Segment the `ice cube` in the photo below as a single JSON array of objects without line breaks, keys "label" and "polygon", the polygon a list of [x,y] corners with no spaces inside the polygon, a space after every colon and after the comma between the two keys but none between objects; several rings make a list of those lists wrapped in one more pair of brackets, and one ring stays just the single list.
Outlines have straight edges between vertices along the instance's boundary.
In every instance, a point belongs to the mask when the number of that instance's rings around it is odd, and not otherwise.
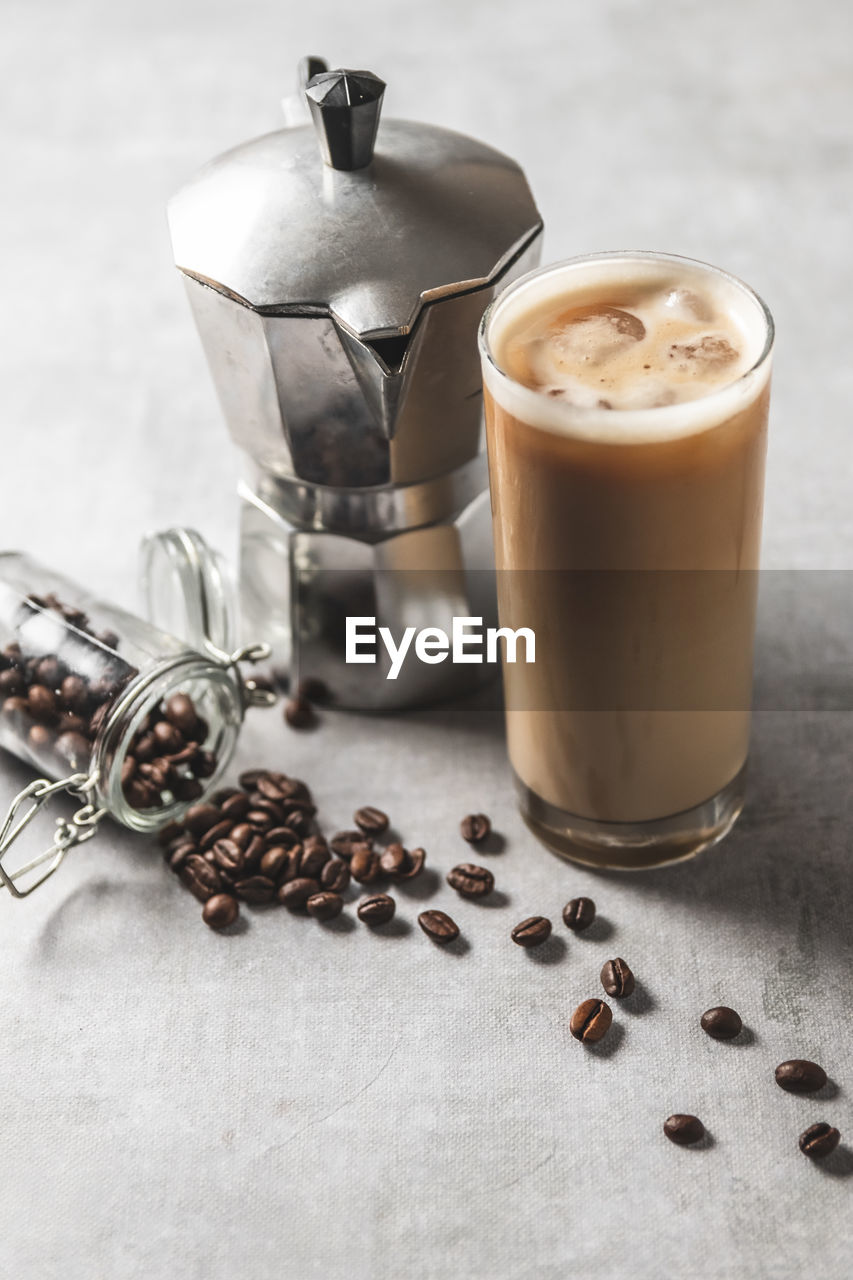
[{"label": "ice cube", "polygon": [[646,331],[643,322],[630,312],[608,306],[589,307],[571,309],[561,314],[551,325],[548,342],[549,354],[556,368],[567,371],[582,365],[601,365],[645,336]]},{"label": "ice cube", "polygon": [[691,290],[683,288],[674,288],[669,291],[664,301],[664,305],[673,316],[689,321],[699,321],[703,323],[710,323],[714,318],[714,313],[709,301]]},{"label": "ice cube", "polygon": [[677,366],[681,372],[692,372],[700,375],[717,371],[737,360],[740,354],[723,334],[706,334],[699,339],[686,343],[675,343],[670,346],[670,357],[678,362]]}]

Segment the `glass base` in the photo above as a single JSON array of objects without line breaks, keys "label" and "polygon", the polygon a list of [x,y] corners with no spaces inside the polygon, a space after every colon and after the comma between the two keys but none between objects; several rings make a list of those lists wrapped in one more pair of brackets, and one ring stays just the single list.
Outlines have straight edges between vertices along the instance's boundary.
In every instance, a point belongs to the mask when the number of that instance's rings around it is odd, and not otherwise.
[{"label": "glass base", "polygon": [[652,868],[688,859],[722,840],[736,821],[744,804],[746,769],[745,764],[732,781],[707,801],[680,813],[642,822],[607,822],[584,818],[566,811],[543,800],[515,775],[521,814],[533,834],[553,852],[564,858],[593,868],[627,870]]}]

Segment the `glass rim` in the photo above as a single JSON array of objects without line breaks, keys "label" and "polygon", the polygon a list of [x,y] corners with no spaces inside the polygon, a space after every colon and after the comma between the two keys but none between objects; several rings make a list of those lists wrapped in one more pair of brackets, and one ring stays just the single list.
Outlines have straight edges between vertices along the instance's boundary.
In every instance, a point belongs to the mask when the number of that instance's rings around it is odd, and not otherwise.
[{"label": "glass rim", "polygon": [[[545,402],[565,420],[567,431],[574,424],[606,421],[616,426],[630,422],[636,425],[676,419],[692,406],[707,407],[749,385],[770,359],[775,344],[775,325],[772,314],[760,294],[738,276],[703,260],[661,251],[620,249],[587,253],[535,268],[511,282],[486,308],[478,328],[478,346],[481,358],[500,382],[508,385],[534,403]],[[765,326],[765,336],[761,351],[750,367],[733,380],[694,399],[655,407],[611,409],[555,401],[543,391],[520,383],[499,364],[490,345],[488,331],[493,318],[508,299],[532,281],[575,267],[621,259],[632,261],[650,261],[697,268],[727,282],[743,293],[756,304]]]}]

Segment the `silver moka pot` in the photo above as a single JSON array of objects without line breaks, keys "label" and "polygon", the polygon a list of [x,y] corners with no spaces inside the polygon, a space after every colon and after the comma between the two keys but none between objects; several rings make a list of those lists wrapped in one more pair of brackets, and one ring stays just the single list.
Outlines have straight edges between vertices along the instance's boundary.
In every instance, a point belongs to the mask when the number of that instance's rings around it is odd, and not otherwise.
[{"label": "silver moka pot", "polygon": [[169,217],[175,260],[183,276],[232,439],[248,457],[241,485],[240,601],[245,632],[268,642],[294,679],[320,678],[338,705],[380,711],[460,693],[491,670],[484,666],[421,663],[411,651],[396,680],[387,679],[390,659],[378,643],[375,664],[345,662],[345,618],[372,617],[398,638],[406,626],[450,628],[453,616],[474,616],[495,624],[494,581],[476,330],[483,311],[499,289],[538,262],[542,224],[523,173],[509,157],[469,137],[429,124],[379,119],[385,84],[367,71],[332,71],[314,57],[301,63],[302,91],[284,104],[288,127],[248,142],[212,160],[170,201]]}]

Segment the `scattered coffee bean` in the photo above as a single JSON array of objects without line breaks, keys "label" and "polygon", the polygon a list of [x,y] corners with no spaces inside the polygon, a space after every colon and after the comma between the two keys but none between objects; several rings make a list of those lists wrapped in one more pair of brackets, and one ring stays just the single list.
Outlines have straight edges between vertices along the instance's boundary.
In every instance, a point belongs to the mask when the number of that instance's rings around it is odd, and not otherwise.
[{"label": "scattered coffee bean", "polygon": [[351,875],[349,866],[344,860],[337,858],[332,858],[323,866],[320,877],[320,882],[323,888],[339,894],[343,893],[350,884]]},{"label": "scattered coffee bean", "polygon": [[304,909],[309,898],[320,892],[320,886],[316,880],[301,877],[285,882],[278,890],[278,900],[291,911],[300,911]]},{"label": "scattered coffee bean", "polygon": [[446,913],[436,910],[428,910],[419,914],[418,923],[423,932],[433,941],[441,945],[449,944],[457,939],[459,935],[459,929],[456,923]]},{"label": "scattered coffee bean", "polygon": [[380,873],[380,861],[377,853],[366,846],[356,848],[350,860],[350,871],[353,879],[363,884],[369,884],[376,880]]},{"label": "scattered coffee bean", "polygon": [[408,863],[408,855],[403,845],[398,842],[393,842],[384,849],[380,856],[380,866],[382,873],[395,878],[403,874]]},{"label": "scattered coffee bean", "polygon": [[259,905],[271,902],[276,895],[276,886],[273,880],[260,875],[254,875],[235,882],[234,889],[237,897],[253,905]]},{"label": "scattered coffee bean", "polygon": [[205,901],[202,912],[202,917],[204,921],[211,929],[220,930],[227,928],[235,922],[239,914],[239,905],[235,898],[226,894],[217,894]]},{"label": "scattered coffee bean", "polygon": [[479,899],[491,893],[494,888],[494,877],[490,870],[471,863],[462,863],[451,869],[446,878],[448,884],[461,896],[468,899]]},{"label": "scattered coffee bean", "polygon": [[621,999],[629,996],[635,991],[635,978],[628,964],[622,958],[616,958],[605,963],[600,972],[600,977],[604,990],[609,996]]},{"label": "scattered coffee bean", "polygon": [[286,702],[284,710],[284,717],[288,725],[295,729],[305,729],[313,727],[316,723],[316,715],[310,702],[304,698],[293,698]]},{"label": "scattered coffee bean", "polygon": [[211,804],[201,804],[193,806],[187,810],[183,820],[184,827],[194,835],[199,836],[205,832],[221,820],[221,812],[218,807]]},{"label": "scattered coffee bean", "polygon": [[237,792],[224,799],[221,804],[221,809],[222,815],[232,821],[237,822],[244,819],[249,810],[249,803],[248,796],[241,792]]},{"label": "scattered coffee bean", "polygon": [[[291,858],[292,851],[280,846],[273,846],[265,851],[260,860],[259,868],[262,875],[278,883],[284,878],[292,879],[297,877],[295,873],[299,864],[298,858]],[[287,874],[293,866],[295,871],[292,876]]]},{"label": "scattered coffee bean", "polygon": [[194,704],[191,698],[183,693],[175,693],[168,698],[163,707],[164,719],[185,737],[191,736],[196,728],[198,718]]},{"label": "scattered coffee bean", "polygon": [[511,935],[513,942],[522,947],[528,949],[541,945],[547,941],[551,934],[552,928],[551,921],[545,917],[533,916],[522,921],[512,930]]},{"label": "scattered coffee bean", "polygon": [[834,1151],[840,1140],[840,1134],[838,1130],[825,1122],[819,1122],[811,1126],[800,1135],[798,1148],[812,1159],[823,1159]]},{"label": "scattered coffee bean", "polygon": [[360,831],[341,831],[332,836],[329,842],[330,849],[339,856],[349,861],[355,849],[365,847],[369,849],[373,847],[372,839]]},{"label": "scattered coffee bean", "polygon": [[245,870],[245,860],[243,852],[237,844],[231,839],[220,839],[212,846],[211,851],[215,863],[219,870],[238,878],[242,878]]},{"label": "scattered coffee bean", "polygon": [[377,808],[370,806],[364,806],[356,811],[353,816],[354,823],[364,834],[377,835],[385,831],[390,823],[387,815]]},{"label": "scattered coffee bean", "polygon": [[306,907],[308,914],[321,921],[329,921],[340,915],[343,907],[343,900],[339,894],[329,891],[322,891],[307,898]]},{"label": "scattered coffee bean", "polygon": [[815,1063],[807,1060],[789,1060],[780,1064],[775,1071],[775,1077],[777,1084],[788,1092],[797,1093],[809,1093],[819,1091],[827,1082],[827,1076],[822,1067]]},{"label": "scattered coffee bean", "polygon": [[718,1006],[707,1010],[701,1017],[700,1024],[703,1030],[711,1037],[717,1040],[730,1040],[737,1036],[742,1030],[742,1019],[735,1010],[725,1006]]},{"label": "scattered coffee bean", "polygon": [[181,879],[186,886],[199,900],[203,902],[221,891],[222,884],[218,870],[201,856],[197,854],[192,854],[184,862],[180,871]]},{"label": "scattered coffee bean", "polygon": [[460,831],[463,838],[470,843],[478,843],[487,838],[491,831],[491,822],[487,815],[481,813],[477,814],[470,814],[463,818],[460,824]]},{"label": "scattered coffee bean", "polygon": [[395,900],[387,894],[377,893],[363,897],[357,907],[357,916],[366,924],[372,927],[386,924],[393,918],[396,908]]},{"label": "scattered coffee bean", "polygon": [[218,841],[227,839],[229,837],[234,825],[230,820],[223,819],[207,829],[201,837],[199,843],[201,851],[205,852],[213,847]]},{"label": "scattered coffee bean", "polygon": [[568,902],[563,911],[563,920],[567,928],[575,932],[579,932],[588,928],[594,922],[596,911],[595,903],[591,899],[584,897],[579,897]]},{"label": "scattered coffee bean", "polygon": [[425,864],[426,856],[425,849],[418,847],[410,851],[404,850],[406,857],[406,861],[402,869],[396,873],[398,878],[403,879],[410,879],[414,878],[420,874]]},{"label": "scattered coffee bean", "polygon": [[299,873],[304,877],[320,880],[324,866],[331,860],[331,854],[325,842],[321,843],[313,842],[310,838],[304,844],[299,866]]},{"label": "scattered coffee bean", "polygon": [[663,1126],[663,1130],[668,1139],[675,1144],[681,1146],[693,1145],[703,1139],[705,1132],[704,1125],[696,1116],[685,1114],[674,1114],[667,1118]]},{"label": "scattered coffee bean", "polygon": [[584,1001],[578,1006],[572,1015],[570,1022],[570,1030],[573,1037],[584,1043],[593,1043],[601,1040],[610,1028],[612,1021],[612,1012],[609,1006],[602,1000],[592,998]]}]

